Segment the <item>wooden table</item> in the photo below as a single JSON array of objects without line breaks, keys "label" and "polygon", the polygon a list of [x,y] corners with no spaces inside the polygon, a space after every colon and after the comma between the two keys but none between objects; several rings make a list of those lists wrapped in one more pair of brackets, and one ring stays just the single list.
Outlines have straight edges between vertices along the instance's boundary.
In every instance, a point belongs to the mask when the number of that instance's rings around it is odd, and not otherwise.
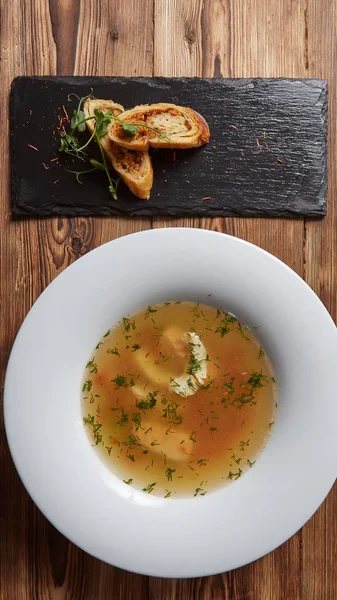
[{"label": "wooden table", "polygon": [[[124,234],[153,227],[182,225],[218,230],[249,240],[273,253],[299,273],[318,294],[333,317],[337,317],[336,296],[337,231],[336,214],[336,100],[336,0],[82,0],[2,0],[0,67],[1,73],[1,128],[0,151],[1,161],[0,250],[1,370],[3,375],[14,338],[31,305],[51,280],[76,259],[98,245]],[[23,74],[214,76],[239,77],[320,77],[328,79],[330,88],[329,148],[329,194],[328,215],[323,221],[242,219],[129,219],[57,218],[12,222],[10,213],[8,147],[8,92],[12,77]],[[103,564],[72,545],[47,522],[25,492],[10,458],[1,422],[0,525],[0,600],[79,600],[221,600],[336,600],[337,596],[337,490],[336,486],[311,520],[283,546],[257,562],[232,572],[196,580],[164,580],[135,575]]]}]

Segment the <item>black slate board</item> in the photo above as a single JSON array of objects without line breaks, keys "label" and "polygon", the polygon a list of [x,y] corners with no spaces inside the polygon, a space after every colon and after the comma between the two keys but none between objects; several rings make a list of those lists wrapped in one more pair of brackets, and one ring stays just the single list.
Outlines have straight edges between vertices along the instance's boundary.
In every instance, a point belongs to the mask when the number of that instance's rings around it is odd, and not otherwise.
[{"label": "black slate board", "polygon": [[[321,80],[269,79],[127,78],[108,77],[18,77],[12,83],[10,107],[12,180],[12,214],[18,217],[56,215],[66,216],[87,215],[124,215],[264,216],[304,216],[317,217],[326,215],[327,165],[326,143],[327,83]],[[203,115],[210,125],[211,142],[203,148],[183,151],[151,150],[154,169],[154,184],[149,202],[136,199],[122,183],[119,189],[119,201],[114,201],[108,192],[104,174],[100,172],[85,176],[85,185],[79,185],[68,169],[75,168],[67,156],[58,162],[49,162],[58,155],[58,139],[54,132],[64,104],[70,113],[76,102],[69,103],[66,98],[71,91],[83,96],[89,93],[92,87],[95,97],[111,99],[129,108],[136,104],[159,102],[171,102],[192,107]],[[38,147],[38,153],[27,145]]]}]

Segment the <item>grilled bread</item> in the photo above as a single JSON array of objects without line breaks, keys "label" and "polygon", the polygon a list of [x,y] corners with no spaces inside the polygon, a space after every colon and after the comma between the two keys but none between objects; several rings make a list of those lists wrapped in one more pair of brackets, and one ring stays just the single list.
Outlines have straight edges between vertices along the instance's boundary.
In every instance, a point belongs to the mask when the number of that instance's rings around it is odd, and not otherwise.
[{"label": "grilled bread", "polygon": [[140,151],[146,151],[150,146],[158,148],[171,148],[184,149],[202,146],[209,141],[210,133],[208,125],[202,116],[190,108],[167,103],[160,103],[156,104],[137,106],[118,115],[121,121],[113,121],[108,128],[108,134],[110,141],[124,148]]},{"label": "grilled bread", "polygon": [[[105,135],[100,141],[105,154],[120,177],[130,190],[134,194],[141,199],[148,199],[153,182],[153,170],[151,160],[147,151],[141,152],[118,145],[111,141],[108,135]],[[94,110],[97,109],[103,112],[111,111],[113,116],[118,116],[123,113],[124,109],[120,104],[117,104],[110,100],[92,99],[88,98],[84,105],[84,113],[86,118],[94,115]],[[88,130],[93,133],[95,125],[95,120],[93,119],[86,122]]]}]

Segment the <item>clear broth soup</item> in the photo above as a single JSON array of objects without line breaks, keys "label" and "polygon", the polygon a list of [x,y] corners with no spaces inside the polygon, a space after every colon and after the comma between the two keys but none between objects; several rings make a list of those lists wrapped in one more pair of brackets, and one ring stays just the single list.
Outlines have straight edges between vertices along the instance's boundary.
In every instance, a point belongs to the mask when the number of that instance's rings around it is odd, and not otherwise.
[{"label": "clear broth soup", "polygon": [[210,306],[178,301],[149,306],[134,315],[126,317],[101,338],[86,366],[82,386],[83,421],[91,443],[115,473],[119,475],[126,485],[131,485],[147,493],[164,497],[201,496],[220,486],[237,480],[253,466],[258,455],[265,445],[275,420],[276,396],[275,381],[269,360],[253,333],[232,315]]}]

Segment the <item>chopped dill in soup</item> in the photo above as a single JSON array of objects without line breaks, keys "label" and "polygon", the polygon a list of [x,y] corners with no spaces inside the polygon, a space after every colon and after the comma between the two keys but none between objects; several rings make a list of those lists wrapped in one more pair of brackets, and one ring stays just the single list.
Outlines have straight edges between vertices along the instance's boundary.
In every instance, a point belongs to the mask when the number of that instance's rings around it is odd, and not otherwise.
[{"label": "chopped dill in soup", "polygon": [[83,421],[91,442],[111,468],[125,483],[150,494],[168,497],[201,496],[226,483],[239,479],[245,471],[253,466],[270,433],[275,418],[275,381],[269,360],[253,333],[230,314],[210,306],[185,302],[167,302],[150,306],[131,316],[125,317],[101,338],[86,366],[82,386]]}]

